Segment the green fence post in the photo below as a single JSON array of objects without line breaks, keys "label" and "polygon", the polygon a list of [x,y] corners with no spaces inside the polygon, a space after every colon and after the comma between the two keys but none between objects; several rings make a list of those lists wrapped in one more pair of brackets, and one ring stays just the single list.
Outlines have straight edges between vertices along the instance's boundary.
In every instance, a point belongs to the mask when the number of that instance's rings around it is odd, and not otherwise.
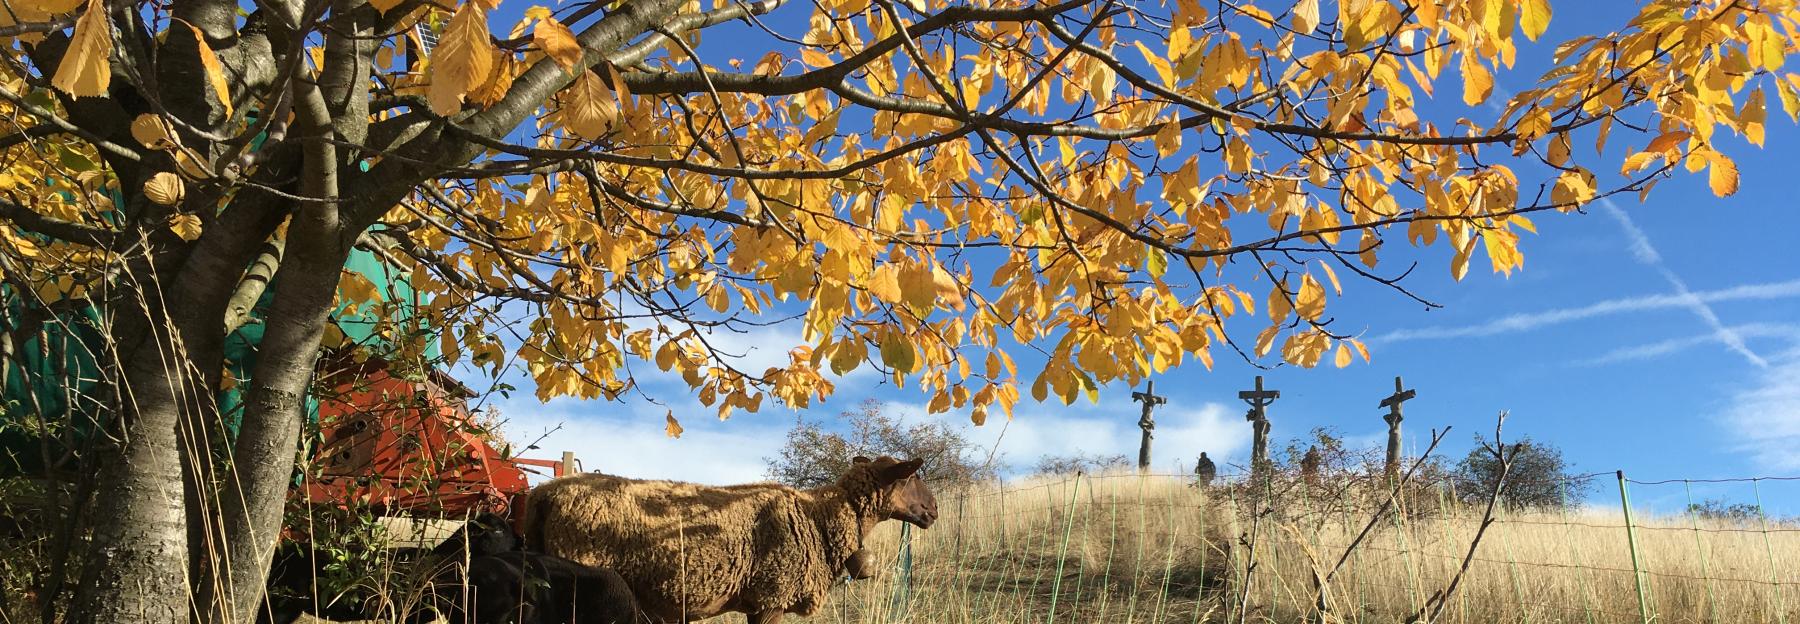
[{"label": "green fence post", "polygon": [[1782,587],[1778,579],[1777,567],[1769,537],[1767,523],[1767,515],[1764,510],[1760,497],[1759,479],[1752,479],[1753,492],[1756,500],[1762,535],[1769,563],[1770,573],[1771,592],[1775,594],[1777,602],[1775,609],[1778,623],[1785,624],[1785,602],[1782,592]]},{"label": "green fence post", "polygon": [[1056,620],[1060,592],[1075,510],[1075,506],[1080,486],[1081,474],[1078,470],[1074,478],[1064,518],[1064,529],[1059,549],[1055,577],[1052,584],[1052,595],[1047,622],[1053,624]]},{"label": "green fence post", "polygon": [[897,570],[895,588],[890,606],[890,621],[897,621],[905,619],[910,601],[911,578],[913,566],[910,524],[900,523],[900,544],[897,559]]},{"label": "green fence post", "polygon": [[1168,596],[1173,567],[1173,561],[1177,545],[1179,541],[1180,530],[1175,520],[1175,501],[1174,496],[1175,488],[1166,488],[1167,494],[1166,498],[1165,519],[1166,525],[1169,529],[1168,542],[1164,573],[1155,611],[1151,621],[1158,622],[1165,622],[1165,608],[1172,608]]},{"label": "green fence post", "polygon": [[1198,624],[1205,610],[1201,608],[1205,603],[1207,560],[1208,552],[1211,547],[1206,526],[1207,516],[1211,502],[1207,486],[1201,485],[1196,488],[1198,502],[1196,508],[1199,521],[1196,538],[1200,546],[1199,567],[1199,573],[1195,576],[1200,580],[1196,584],[1196,591],[1193,623]]},{"label": "green fence post", "polygon": [[[1593,605],[1594,595],[1587,567],[1576,566],[1576,572],[1582,590],[1583,602],[1583,608],[1588,624],[1595,624],[1595,618]],[[1559,510],[1565,539],[1568,544],[1569,551],[1572,561],[1580,562],[1577,546],[1577,542],[1573,537],[1573,529],[1568,514],[1568,505],[1564,504]],[[1566,490],[1573,484],[1565,480],[1563,485],[1565,489],[1564,500],[1570,499]]]},{"label": "green fence post", "polygon": [[1644,577],[1638,552],[1635,530],[1632,520],[1625,478],[1622,470],[1617,470],[1616,474],[1627,533],[1629,549],[1634,576],[1634,581],[1639,605],[1641,624],[1649,624],[1650,620],[1649,608],[1646,592]]},{"label": "green fence post", "polygon": [[1698,524],[1698,510],[1694,503],[1691,490],[1691,483],[1687,480],[1683,480],[1684,489],[1688,503],[1688,513],[1693,534],[1702,575],[1705,579],[1706,594],[1710,621],[1719,621],[1717,615],[1717,601],[1714,591],[1714,585],[1710,573],[1706,551],[1701,534],[1701,530]]}]

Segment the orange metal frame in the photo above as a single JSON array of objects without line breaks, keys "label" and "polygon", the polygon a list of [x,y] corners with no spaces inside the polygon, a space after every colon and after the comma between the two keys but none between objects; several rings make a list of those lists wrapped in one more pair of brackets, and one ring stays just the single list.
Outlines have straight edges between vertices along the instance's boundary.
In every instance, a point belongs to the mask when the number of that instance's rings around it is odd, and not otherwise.
[{"label": "orange metal frame", "polygon": [[321,476],[304,482],[304,495],[314,503],[359,502],[389,513],[461,515],[476,510],[505,511],[514,498],[529,488],[525,466],[550,467],[552,476],[562,476],[567,468],[563,461],[503,457],[476,432],[466,405],[467,391],[446,375],[434,372],[425,382],[391,376],[384,361],[375,360],[333,367],[333,376],[345,380],[335,385],[335,396],[320,406],[319,418],[324,440],[313,457],[322,467]]}]

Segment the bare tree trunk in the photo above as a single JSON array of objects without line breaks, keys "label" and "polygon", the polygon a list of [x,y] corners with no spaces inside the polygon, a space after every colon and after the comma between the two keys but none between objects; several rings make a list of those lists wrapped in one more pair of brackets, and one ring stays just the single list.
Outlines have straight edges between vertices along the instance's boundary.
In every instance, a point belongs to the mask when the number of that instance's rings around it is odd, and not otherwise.
[{"label": "bare tree trunk", "polygon": [[[249,621],[264,593],[269,566],[278,538],[302,420],[302,402],[350,243],[360,228],[346,228],[339,215],[338,155],[334,145],[323,141],[305,146],[301,176],[303,195],[324,200],[304,203],[295,214],[288,230],[287,254],[276,274],[274,295],[242,423],[221,496],[227,558],[223,601],[230,622]],[[303,84],[295,88],[298,135],[328,135],[332,131],[331,116],[317,85]]]},{"label": "bare tree trunk", "polygon": [[294,252],[283,264],[251,385],[244,416],[222,492],[221,509],[226,537],[226,604],[231,622],[248,621],[255,613],[265,588],[267,573],[277,541],[303,419],[302,402],[336,288],[344,254],[314,247],[319,253]]},{"label": "bare tree trunk", "polygon": [[188,527],[184,503],[184,476],[177,433],[184,364],[170,335],[172,326],[153,327],[152,344],[140,350],[124,370],[128,386],[117,434],[122,438],[108,445],[101,460],[103,470],[95,517],[93,543],[87,554],[83,584],[77,593],[75,609],[67,621],[83,624],[163,624],[187,620]]}]

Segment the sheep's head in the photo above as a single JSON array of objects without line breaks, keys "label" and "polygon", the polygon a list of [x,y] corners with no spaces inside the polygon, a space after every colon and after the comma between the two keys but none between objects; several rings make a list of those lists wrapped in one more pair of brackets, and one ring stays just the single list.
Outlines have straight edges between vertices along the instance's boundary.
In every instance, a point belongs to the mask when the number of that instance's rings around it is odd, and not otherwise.
[{"label": "sheep's head", "polygon": [[938,516],[937,504],[933,495],[917,473],[924,462],[918,459],[902,461],[886,456],[871,459],[864,457],[854,457],[852,471],[867,470],[873,478],[878,500],[882,506],[882,519],[897,519],[922,528],[929,528]]}]

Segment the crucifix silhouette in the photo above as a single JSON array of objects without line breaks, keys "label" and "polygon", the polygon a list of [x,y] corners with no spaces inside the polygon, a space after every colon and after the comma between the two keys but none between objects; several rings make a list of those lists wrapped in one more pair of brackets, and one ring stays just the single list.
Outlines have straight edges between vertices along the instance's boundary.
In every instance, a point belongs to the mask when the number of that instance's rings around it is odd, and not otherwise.
[{"label": "crucifix silhouette", "polygon": [[1255,390],[1239,391],[1239,397],[1251,406],[1246,415],[1246,420],[1253,424],[1252,472],[1260,472],[1267,462],[1267,436],[1270,426],[1266,413],[1266,408],[1281,396],[1279,390],[1264,390],[1264,379],[1260,375],[1255,378]]},{"label": "crucifix silhouette", "polygon": [[1390,412],[1383,417],[1389,426],[1385,467],[1385,475],[1390,484],[1397,482],[1400,459],[1401,443],[1402,403],[1416,397],[1416,391],[1405,388],[1401,378],[1397,376],[1395,380],[1395,393],[1380,401],[1379,406],[1389,408]]},{"label": "crucifix silhouette", "polygon": [[1144,403],[1138,425],[1142,431],[1140,450],[1138,465],[1140,473],[1148,472],[1151,459],[1151,447],[1154,427],[1153,412],[1154,407],[1166,403],[1166,398],[1154,394],[1153,390],[1154,386],[1153,381],[1147,381],[1145,392],[1132,392],[1132,400]]}]

